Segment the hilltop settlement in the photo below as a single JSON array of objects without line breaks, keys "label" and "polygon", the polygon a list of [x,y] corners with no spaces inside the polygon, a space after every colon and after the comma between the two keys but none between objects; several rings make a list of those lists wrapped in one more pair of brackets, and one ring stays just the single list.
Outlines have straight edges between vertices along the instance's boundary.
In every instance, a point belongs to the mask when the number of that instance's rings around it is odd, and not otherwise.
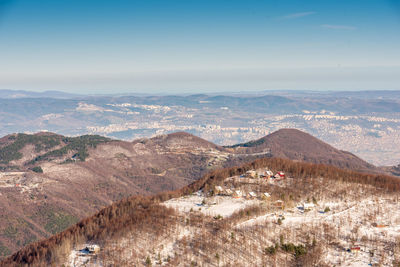
[{"label": "hilltop settlement", "polygon": [[102,249],[97,253],[79,254],[84,244],[71,251],[66,262],[66,266],[106,266],[117,263],[127,266],[188,266],[259,266],[391,266],[400,261],[400,205],[398,195],[369,185],[343,181],[334,181],[321,176],[303,178],[277,170],[273,171],[268,167],[246,170],[243,174],[226,177],[219,183],[178,198],[172,198],[160,204],[172,210],[176,219],[172,225],[164,225],[165,229],[158,231],[145,226],[140,232],[131,232],[117,239],[98,242]]}]

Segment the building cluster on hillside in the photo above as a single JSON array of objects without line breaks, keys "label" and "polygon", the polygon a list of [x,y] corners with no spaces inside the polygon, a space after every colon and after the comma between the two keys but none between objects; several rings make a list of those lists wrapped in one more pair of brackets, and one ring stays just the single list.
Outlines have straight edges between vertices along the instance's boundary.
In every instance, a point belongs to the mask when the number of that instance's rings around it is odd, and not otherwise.
[{"label": "building cluster on hillside", "polygon": [[285,173],[282,171],[278,171],[274,176],[274,173],[268,169],[264,169],[266,170],[251,170],[247,171],[244,175],[240,176],[241,177],[251,178],[255,179],[262,178],[267,180],[272,179],[278,180],[286,178],[285,177]]},{"label": "building cluster on hillside", "polygon": [[[322,185],[324,189],[320,195],[308,189],[314,189],[315,184],[304,190],[290,191],[290,187],[309,184],[308,179],[298,179],[281,171],[273,172],[268,169],[258,169],[245,172],[241,175],[237,175],[226,178],[222,183],[206,191],[200,190],[191,195],[167,201],[166,205],[186,213],[198,212],[217,220],[228,218],[233,215],[235,229],[258,229],[258,226],[266,226],[273,228],[276,235],[270,239],[272,244],[289,228],[291,234],[283,237],[288,240],[297,240],[307,235],[312,231],[318,235],[314,240],[325,240],[324,245],[335,237],[336,241],[326,246],[326,259],[330,266],[338,265],[341,261],[335,259],[339,257],[356,266],[378,266],[378,261],[383,262],[380,257],[392,257],[384,263],[393,262],[393,255],[388,251],[389,244],[394,244],[398,238],[398,218],[394,219],[387,215],[398,209],[398,198],[395,193],[384,199],[375,195],[368,196],[364,199],[360,198],[367,188],[360,190],[351,183],[338,185],[334,183],[326,185],[323,179],[314,180]],[[365,239],[365,233],[370,233],[373,238]],[[348,199],[342,197],[352,191]],[[291,237],[293,229],[297,236]],[[344,191],[340,194],[335,194],[340,190]],[[387,264],[383,266],[392,266]]]},{"label": "building cluster on hillside", "polygon": [[[235,186],[226,186],[218,185],[213,188],[213,194],[219,196],[228,196],[237,199],[252,200],[256,199],[269,202],[271,206],[280,209],[284,209],[285,205],[284,201],[280,199],[272,201],[271,196],[271,192],[264,192],[267,190],[260,190],[260,187],[254,187],[254,185],[275,185],[281,186],[286,179],[286,175],[283,171],[273,172],[270,169],[266,168],[265,169],[249,170],[242,175],[228,178],[235,184],[240,184]],[[307,212],[316,209],[316,204],[312,202],[304,202],[298,204],[297,209],[300,213]],[[246,185],[253,185],[249,187]],[[321,211],[319,212],[323,213],[325,212]]]},{"label": "building cluster on hillside", "polygon": [[[284,171],[279,171],[275,173],[267,168],[264,169],[254,170],[249,170],[244,174],[237,177],[230,177],[236,182],[247,184],[273,184],[286,178]],[[224,188],[224,186],[218,185],[213,188],[214,195],[225,196],[229,196],[236,199],[249,199],[270,200],[271,196],[269,192],[257,192],[249,190],[246,191],[245,189],[240,187],[236,188]],[[279,208],[283,208],[284,204],[280,199],[272,204]]]}]

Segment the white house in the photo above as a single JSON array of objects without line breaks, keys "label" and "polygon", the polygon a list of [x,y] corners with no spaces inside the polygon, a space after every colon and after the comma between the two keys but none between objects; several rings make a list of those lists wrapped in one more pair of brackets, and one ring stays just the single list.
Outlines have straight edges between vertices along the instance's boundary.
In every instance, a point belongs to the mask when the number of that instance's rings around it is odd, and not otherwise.
[{"label": "white house", "polygon": [[233,194],[233,191],[232,190],[228,188],[229,189],[225,189],[225,195],[228,195],[229,196]]},{"label": "white house", "polygon": [[232,196],[235,198],[241,198],[243,194],[241,190],[236,190],[234,191]]},{"label": "white house", "polygon": [[88,245],[86,248],[86,249],[89,253],[94,254],[98,253],[100,250],[100,246],[96,244],[92,244],[94,245]]},{"label": "white house", "polygon": [[257,197],[256,193],[255,193],[251,191],[251,192],[248,193],[249,198],[256,198]]},{"label": "white house", "polygon": [[266,200],[270,198],[271,197],[269,193],[266,192],[262,194],[261,197]]},{"label": "white house", "polygon": [[303,205],[303,209],[304,211],[308,210],[311,210],[315,208],[315,205],[312,203],[303,203],[302,207]]},{"label": "white house", "polygon": [[214,192],[215,194],[219,194],[223,192],[223,188],[220,186],[215,186]]}]

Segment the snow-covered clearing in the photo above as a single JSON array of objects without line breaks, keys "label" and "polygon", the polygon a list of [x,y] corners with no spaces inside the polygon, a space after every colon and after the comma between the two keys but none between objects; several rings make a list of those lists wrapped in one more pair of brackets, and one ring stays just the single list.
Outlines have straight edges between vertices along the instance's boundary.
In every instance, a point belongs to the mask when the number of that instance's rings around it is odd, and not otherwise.
[{"label": "snow-covered clearing", "polygon": [[249,200],[242,198],[235,198],[228,196],[215,196],[210,198],[206,198],[200,194],[195,194],[176,199],[172,199],[167,201],[163,203],[166,207],[174,208],[181,212],[199,211],[204,214],[210,216],[216,216],[220,215],[224,217],[228,217],[237,211],[245,208],[249,206],[255,205],[260,203],[258,199]]},{"label": "snow-covered clearing", "polygon": [[[396,196],[381,194],[377,195],[371,194],[365,194],[365,188],[352,188],[353,192],[347,197],[336,195],[335,188],[339,191],[352,184],[339,184],[336,188],[332,187],[327,194],[322,193],[319,200],[315,200],[315,207],[305,211],[301,207],[307,200],[299,201],[293,205],[282,210],[273,207],[272,202],[259,199],[234,198],[230,196],[221,196],[205,197],[200,191],[192,195],[170,200],[163,204],[169,207],[173,207],[183,214],[190,212],[197,211],[210,216],[220,215],[227,218],[234,213],[247,207],[261,204],[267,209],[263,214],[252,216],[235,224],[234,228],[246,231],[255,227],[272,227],[277,230],[271,231],[270,238],[273,243],[279,236],[275,233],[291,233],[288,237],[288,241],[297,243],[301,240],[301,236],[309,232],[320,242],[324,244],[324,252],[322,258],[326,264],[340,266],[369,266],[379,264],[389,266],[396,260],[390,247],[400,243],[400,205]],[[277,188],[283,188],[290,185],[280,182],[267,183],[272,193]],[[232,176],[228,181],[245,181],[246,185],[250,184],[247,180]],[[263,180],[260,184],[266,185]],[[353,252],[349,250],[355,248]]]},{"label": "snow-covered clearing", "polygon": [[85,244],[83,245],[73,249],[70,254],[68,258],[67,265],[69,267],[77,267],[81,266],[94,267],[94,266],[99,267],[104,266],[98,258],[97,255],[91,254],[87,251],[84,249],[90,244]]}]

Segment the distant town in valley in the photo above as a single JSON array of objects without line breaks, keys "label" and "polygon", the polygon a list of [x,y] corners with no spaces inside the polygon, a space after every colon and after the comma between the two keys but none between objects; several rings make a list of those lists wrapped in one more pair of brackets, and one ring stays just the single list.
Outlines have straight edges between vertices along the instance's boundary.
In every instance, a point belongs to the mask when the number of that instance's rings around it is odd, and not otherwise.
[{"label": "distant town in valley", "polygon": [[96,134],[118,139],[131,140],[182,131],[188,132],[219,145],[230,145],[254,140],[282,128],[295,128],[305,131],[338,148],[349,151],[375,165],[383,166],[398,165],[400,160],[400,91],[335,92],[279,91],[251,94],[144,96],[86,96],[65,94],[60,92],[37,93],[29,92],[18,92],[2,90],[0,94],[0,120],[2,125],[0,132],[2,136],[16,132],[34,133],[41,131],[48,131],[60,134],[73,136],[85,134]]}]

